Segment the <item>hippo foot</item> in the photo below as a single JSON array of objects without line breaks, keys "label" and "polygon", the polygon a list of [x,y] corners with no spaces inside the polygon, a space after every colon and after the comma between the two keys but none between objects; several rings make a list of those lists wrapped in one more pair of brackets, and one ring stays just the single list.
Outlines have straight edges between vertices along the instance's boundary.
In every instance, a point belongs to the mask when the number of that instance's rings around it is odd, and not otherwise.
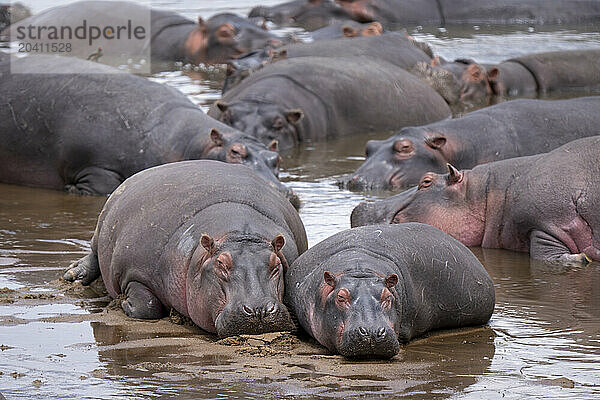
[{"label": "hippo foot", "polygon": [[127,286],[125,293],[127,298],[122,302],[121,306],[126,315],[132,318],[145,319],[159,319],[166,315],[166,311],[159,299],[144,285],[138,282],[130,282]]},{"label": "hippo foot", "polygon": [[63,276],[63,279],[70,282],[80,281],[84,285],[88,285],[101,275],[97,257],[94,253],[89,253],[88,255],[72,263]]}]

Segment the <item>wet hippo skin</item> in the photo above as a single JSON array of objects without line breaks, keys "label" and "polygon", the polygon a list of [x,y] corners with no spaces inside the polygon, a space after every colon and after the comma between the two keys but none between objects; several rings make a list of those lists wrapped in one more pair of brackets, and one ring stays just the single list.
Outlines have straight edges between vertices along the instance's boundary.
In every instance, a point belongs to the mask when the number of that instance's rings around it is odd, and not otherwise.
[{"label": "wet hippo skin", "polygon": [[564,100],[514,100],[469,113],[462,117],[438,122],[418,127],[407,127],[385,140],[370,140],[366,146],[366,161],[353,173],[348,175],[343,181],[351,190],[400,189],[416,185],[425,172],[444,173],[447,169],[446,164],[450,163],[460,169],[471,168],[479,164],[503,159],[548,152],[572,140],[598,134],[597,128],[600,124],[600,97],[595,96]]},{"label": "wet hippo skin", "polygon": [[335,353],[357,358],[390,358],[399,352],[399,345],[432,330],[485,324],[493,313],[495,298],[492,280],[475,256],[461,243],[437,229],[423,224],[409,223],[398,225],[379,225],[362,227],[340,232],[320,242],[297,259],[286,274],[286,302],[295,313],[301,326],[320,343]]},{"label": "wet hippo skin", "polygon": [[203,158],[243,164],[256,170],[264,179],[284,192],[290,191],[278,181],[279,155],[261,143],[209,117],[178,90],[100,64],[68,57],[44,56],[31,56],[12,60],[12,68],[22,73],[10,73],[10,56],[0,52],[0,88],[3,98],[0,109],[0,182],[67,191],[80,194],[101,195],[109,194],[126,178],[143,169],[174,161]]},{"label": "wet hippo skin", "polygon": [[351,220],[353,226],[382,223],[422,222],[435,226],[469,246],[479,246],[529,252],[532,258],[552,264],[585,264],[591,260],[600,260],[600,248],[598,206],[600,189],[597,177],[599,172],[600,137],[594,136],[570,142],[548,153],[493,162],[477,166],[471,170],[459,171],[448,163],[449,173],[445,174],[428,173],[423,176],[418,186],[390,198],[372,203],[362,203],[353,210]]},{"label": "wet hippo skin", "polygon": [[172,308],[189,317],[202,329],[222,336],[293,329],[289,313],[283,304],[285,268],[307,249],[306,233],[297,212],[285,198],[247,167],[206,160],[196,160],[173,163],[148,169],[129,178],[111,195],[100,214],[88,255],[72,264],[64,278],[88,284],[101,275],[107,290],[112,297],[125,296],[121,306],[128,316],[147,319],[161,318]]}]

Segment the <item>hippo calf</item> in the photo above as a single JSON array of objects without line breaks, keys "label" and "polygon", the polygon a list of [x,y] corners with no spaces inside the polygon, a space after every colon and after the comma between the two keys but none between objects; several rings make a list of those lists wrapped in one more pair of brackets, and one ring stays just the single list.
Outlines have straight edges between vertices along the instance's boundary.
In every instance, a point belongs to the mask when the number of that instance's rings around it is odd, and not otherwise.
[{"label": "hippo calf", "polygon": [[422,222],[432,225],[451,235],[466,245],[508,249],[530,253],[531,257],[550,263],[569,264],[587,263],[590,259],[600,261],[600,180],[600,136],[594,136],[573,141],[545,154],[503,160],[477,166],[471,170],[459,171],[450,164],[448,174],[427,173],[423,176],[418,186],[390,198],[372,203],[362,203],[352,211],[351,226],[384,223]]},{"label": "hippo calf", "polygon": [[266,181],[291,196],[291,192],[277,179],[280,159],[279,154],[256,140],[209,117],[178,90],[100,64],[73,58],[43,55],[12,59],[12,67],[21,73],[11,73],[11,57],[0,52],[0,92],[4,98],[0,105],[0,182],[67,191],[80,194],[103,195],[110,193],[126,178],[146,168],[170,162],[192,159],[212,159],[245,165],[257,171]]},{"label": "hippo calf", "polygon": [[[303,142],[324,140],[347,135],[395,130],[407,126],[435,121],[448,117],[451,113],[447,104],[433,89],[400,67],[382,60],[374,60],[367,57],[298,57],[273,63],[252,74],[240,84],[230,90],[210,108],[209,115],[266,143],[278,139],[281,149],[289,149]],[[351,42],[371,38],[355,38]]]},{"label": "hippo calf", "polygon": [[433,123],[419,127],[407,127],[385,140],[371,140],[366,144],[366,161],[341,184],[346,184],[350,190],[382,189],[395,190],[416,185],[426,172],[445,173],[447,162],[460,169],[471,168],[479,164],[504,159],[547,152],[575,139],[597,135],[600,124],[600,97],[584,97],[575,99],[550,101],[538,100],[514,100],[469,113],[462,117]]},{"label": "hippo calf", "polygon": [[488,274],[474,255],[461,243],[437,229],[424,224],[410,223],[399,225],[375,225],[347,230],[331,236],[313,247],[297,259],[286,274],[286,302],[295,313],[301,326],[320,343],[331,351],[347,357],[377,358],[391,358],[399,352],[399,345],[433,330],[485,324],[491,317],[495,302],[494,286]]},{"label": "hippo calf", "polygon": [[259,333],[294,328],[289,313],[283,304],[285,268],[308,248],[305,230],[297,213],[287,200],[249,169],[241,166],[206,160],[178,162],[147,169],[127,179],[108,199],[100,215],[92,241],[90,254],[72,264],[63,277],[70,281],[78,280],[87,285],[101,274],[107,290],[112,297],[123,295],[122,309],[129,317],[149,319],[162,318],[171,308],[190,318],[202,329],[224,336],[246,333]]}]

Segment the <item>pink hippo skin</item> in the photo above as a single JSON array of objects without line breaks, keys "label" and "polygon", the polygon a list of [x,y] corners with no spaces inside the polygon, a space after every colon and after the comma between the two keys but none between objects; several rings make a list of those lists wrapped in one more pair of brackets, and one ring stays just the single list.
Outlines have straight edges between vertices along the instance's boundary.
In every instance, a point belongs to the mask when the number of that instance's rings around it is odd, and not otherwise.
[{"label": "pink hippo skin", "polygon": [[530,253],[532,258],[564,264],[586,263],[592,260],[600,260],[600,217],[597,212],[600,205],[600,183],[597,178],[600,171],[598,160],[600,152],[600,136],[575,140],[547,154],[504,160],[478,166],[470,170],[459,171],[450,165],[448,174],[427,173],[422,177],[419,185],[400,194],[375,203],[363,203],[354,209],[351,217],[353,226],[386,222],[390,223],[419,222],[430,224],[448,233],[466,245],[508,249]]}]

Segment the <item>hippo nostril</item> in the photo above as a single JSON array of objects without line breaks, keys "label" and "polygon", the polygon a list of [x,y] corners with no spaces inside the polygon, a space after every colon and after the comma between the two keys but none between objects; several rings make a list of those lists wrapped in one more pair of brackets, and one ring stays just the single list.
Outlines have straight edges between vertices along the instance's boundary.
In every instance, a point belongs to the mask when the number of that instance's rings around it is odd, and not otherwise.
[{"label": "hippo nostril", "polygon": [[267,305],[266,309],[266,313],[268,314],[272,314],[276,312],[277,308],[275,304],[273,303],[271,303]]},{"label": "hippo nostril", "polygon": [[360,334],[364,336],[365,336],[369,333],[368,332],[364,327],[359,327],[358,329]]},{"label": "hippo nostril", "polygon": [[377,337],[380,338],[384,337],[386,334],[386,329],[385,327],[381,327],[377,332]]},{"label": "hippo nostril", "polygon": [[245,305],[243,305],[243,310],[246,314],[251,316],[252,315],[254,314],[254,311],[249,307]]}]

